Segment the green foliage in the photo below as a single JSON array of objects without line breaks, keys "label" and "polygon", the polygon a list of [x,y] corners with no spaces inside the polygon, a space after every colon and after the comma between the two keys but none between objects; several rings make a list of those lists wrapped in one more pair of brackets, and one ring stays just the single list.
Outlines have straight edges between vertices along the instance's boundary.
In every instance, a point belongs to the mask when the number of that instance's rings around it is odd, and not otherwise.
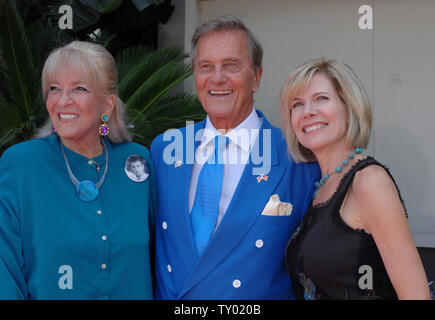
[{"label": "green foliage", "polygon": [[[14,7],[8,3],[2,3],[0,21],[0,30],[2,30],[0,38],[1,58],[1,74],[0,121],[0,148],[4,148],[18,141],[25,140],[30,138],[35,128],[41,125],[46,116],[40,92],[40,73],[32,53],[32,46],[29,38],[26,32],[22,21]],[[30,27],[31,33],[37,33],[41,25],[34,24]],[[34,50],[39,50],[36,46]]]},{"label": "green foliage", "polygon": [[69,37],[83,40],[87,38],[89,34],[98,29],[102,32],[112,37],[108,49],[115,56],[123,50],[130,47],[140,45],[157,49],[158,24],[167,22],[172,14],[174,8],[171,4],[171,0],[48,0],[46,7],[46,14],[40,18],[46,21],[56,21],[59,17],[58,9],[62,5],[70,5],[73,10],[74,21],[73,30],[65,30],[61,32],[69,36]]},{"label": "green foliage", "polygon": [[[121,99],[126,103],[130,126],[135,141],[148,146],[156,135],[170,128],[184,126],[186,120],[202,120],[205,115],[196,97],[179,91],[178,85],[192,73],[189,66],[183,62],[186,56],[176,49],[155,50],[153,45],[143,46],[131,46],[126,42],[121,45],[116,39],[119,30],[114,31],[101,22],[105,16],[130,8],[134,12],[127,17],[140,17],[156,10],[156,5],[164,5],[163,13],[154,18],[155,21],[167,20],[170,1],[164,0],[120,0],[116,1],[76,0],[63,1],[53,0],[46,1],[42,4],[32,0],[22,1],[0,0],[0,155],[9,146],[32,137],[36,128],[42,125],[48,117],[43,99],[40,80],[43,63],[49,52],[54,48],[74,39],[97,42],[106,47],[115,56],[119,74],[119,91]],[[56,22],[59,17],[56,11],[60,3],[73,5],[80,9],[74,11],[74,32],[59,29]],[[89,36],[97,27],[101,31],[95,38]],[[137,22],[129,22],[133,28],[137,28]],[[76,29],[76,16],[80,17],[78,26]],[[49,14],[44,13],[43,6]],[[89,33],[83,33],[86,28]]]},{"label": "green foliage", "polygon": [[171,95],[167,94],[175,87],[192,74],[190,67],[182,61],[187,57],[177,49],[172,48],[156,51],[152,51],[147,48],[135,47],[124,51],[116,57],[117,66],[119,73],[119,95],[126,105],[131,123],[134,140],[148,146],[156,135],[169,128],[185,126],[185,120],[201,120],[206,116],[196,97],[182,93]]}]

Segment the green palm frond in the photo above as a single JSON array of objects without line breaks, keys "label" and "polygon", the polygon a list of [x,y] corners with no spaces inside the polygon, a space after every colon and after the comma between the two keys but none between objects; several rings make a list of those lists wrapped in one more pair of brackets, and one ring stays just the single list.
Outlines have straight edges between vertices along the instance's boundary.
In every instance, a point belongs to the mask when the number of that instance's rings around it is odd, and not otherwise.
[{"label": "green palm frond", "polygon": [[[48,117],[42,96],[40,78],[43,64],[50,51],[75,36],[72,32],[61,32],[50,17],[58,13],[52,12],[47,13],[49,18],[29,23],[24,27],[23,18],[18,15],[14,0],[0,0],[0,155],[10,145],[30,138],[36,130]],[[184,93],[174,94],[173,89],[193,73],[190,68],[183,60],[188,56],[175,48],[156,50],[146,47],[131,47],[118,54],[115,59],[118,70],[118,81],[119,95],[126,105],[135,141],[149,146],[154,137],[169,128],[185,126],[187,120],[199,121],[206,116],[196,96]],[[67,0],[71,3],[82,6],[82,2],[88,3],[84,11],[78,12],[87,23],[94,21],[96,16],[92,14],[93,7],[88,5],[94,1]],[[94,41],[107,47],[115,35],[102,32]],[[158,0],[141,0],[134,3],[142,5],[163,2]],[[116,7],[119,1],[111,0],[105,2],[108,8]],[[60,0],[52,0],[48,8],[55,7]],[[74,11],[75,20],[78,13]]]},{"label": "green palm frond", "polygon": [[157,100],[147,111],[145,115],[148,118],[156,118],[162,115],[166,115],[174,117],[178,117],[186,115],[192,115],[199,111],[203,118],[205,114],[201,106],[199,100],[195,96],[185,93],[180,93],[172,95],[168,95]]},{"label": "green palm frond", "polygon": [[0,112],[1,116],[0,127],[0,134],[8,132],[15,127],[19,126],[21,124],[22,120],[14,105],[7,102],[4,98],[0,98]]},{"label": "green palm frond", "polygon": [[176,48],[172,48],[150,52],[147,48],[130,48],[121,53],[116,59],[119,72],[119,91],[121,99],[125,102],[133,130],[133,136],[134,140],[149,146],[153,138],[160,133],[170,128],[185,126],[187,120],[199,121],[204,118],[205,114],[198,100],[195,96],[185,93],[173,94],[171,90],[192,74],[190,66],[184,62],[186,55]]},{"label": "green palm frond", "polygon": [[29,132],[33,132],[36,128],[32,122],[30,121],[25,121],[27,122],[23,122],[17,127],[12,128],[4,133],[0,138],[0,146],[9,146],[14,144],[18,142],[19,141],[24,141],[30,139],[31,135],[30,136]]},{"label": "green palm frond", "polygon": [[0,152],[8,146],[12,145],[20,141],[23,141],[31,138],[32,135],[38,124],[44,120],[41,116],[38,120],[34,115],[28,119],[23,121],[16,109],[14,105],[10,104],[4,100],[0,100],[0,112],[1,116],[0,127]]},{"label": "green palm frond", "polygon": [[[147,53],[134,65],[125,74],[125,69],[122,70],[124,76],[119,78],[119,91],[121,99],[131,108],[140,108],[141,93],[145,88],[149,87],[151,83],[156,81],[167,72],[172,72],[174,67],[181,64],[182,60],[186,57],[177,48],[168,48],[170,49],[159,50]],[[186,70],[181,70],[179,71],[183,72]]]},{"label": "green palm frond", "polygon": [[187,121],[199,121],[204,119],[206,114],[203,110],[199,101],[195,96],[184,93],[182,93],[172,96],[167,96],[158,100],[154,103],[152,108],[145,113],[139,115],[137,109],[128,109],[131,118],[136,118],[132,132],[134,140],[147,146],[149,146],[154,138],[155,137],[168,129],[181,127],[185,126]]},{"label": "green palm frond", "polygon": [[[154,74],[139,87],[132,97],[129,98],[126,104],[130,107],[135,108],[139,110],[139,115],[147,112],[151,107],[155,103],[162,97],[163,97],[173,88],[182,81],[188,77],[191,73],[187,65],[173,65],[169,64],[162,68],[158,73]],[[134,117],[132,121],[136,121]]]},{"label": "green palm frond", "polygon": [[[144,59],[151,53],[152,49],[148,47],[138,46],[136,47],[128,48],[117,55],[116,59],[116,63],[118,74],[118,83],[120,84],[122,80],[126,77],[128,73]],[[127,91],[124,89],[120,90],[123,91]],[[127,94],[126,92],[124,93],[122,94]]]},{"label": "green palm frond", "polygon": [[41,21],[36,21],[28,26],[26,30],[31,47],[32,53],[34,58],[35,68],[38,72],[38,77],[40,76],[39,71],[41,71],[44,63],[50,52],[55,48],[59,46],[63,43],[63,39],[59,37],[58,27],[49,22],[45,23],[39,22]]},{"label": "green palm frond", "polygon": [[[176,127],[184,126],[186,120],[191,120],[195,121],[202,120],[205,116],[205,114],[198,99],[192,95],[184,93],[168,96],[167,96],[156,101],[151,109],[144,114],[139,114],[139,111],[135,109],[128,109],[130,118],[134,117],[138,120],[134,121],[134,126],[140,125],[144,121],[153,121],[156,119],[163,118],[172,119],[170,122],[176,124]],[[166,129],[173,128],[167,124]]]},{"label": "green palm frond", "polygon": [[24,118],[30,118],[37,108],[34,103],[37,97],[33,88],[37,87],[39,82],[39,75],[35,66],[32,55],[28,54],[31,52],[28,38],[21,20],[13,3],[7,2],[0,18],[0,28],[2,31],[0,34],[0,43],[2,50],[3,63],[1,67],[1,70],[9,88],[8,92],[10,96],[4,95],[8,98],[16,105]]},{"label": "green palm frond", "polygon": [[[30,138],[35,128],[41,124],[45,117],[45,110],[40,91],[40,72],[33,55],[32,48],[28,34],[18,13],[13,1],[6,1],[2,3],[2,8],[0,16],[0,38],[1,58],[0,71],[2,83],[1,87],[2,95],[0,103],[1,124],[0,125],[0,152],[8,146],[23,140]],[[31,34],[35,35],[39,32],[36,31]],[[44,60],[41,56],[37,58]]]}]

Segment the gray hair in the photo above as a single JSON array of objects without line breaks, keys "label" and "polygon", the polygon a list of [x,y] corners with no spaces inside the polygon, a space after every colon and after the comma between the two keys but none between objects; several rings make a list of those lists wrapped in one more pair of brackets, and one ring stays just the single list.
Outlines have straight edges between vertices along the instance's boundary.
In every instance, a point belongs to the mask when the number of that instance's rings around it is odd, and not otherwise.
[{"label": "gray hair", "polygon": [[[118,75],[114,58],[103,46],[89,42],[79,41],[74,41],[66,45],[53,50],[46,60],[42,72],[42,90],[44,101],[47,99],[49,80],[67,66],[75,68],[88,78],[87,80],[94,85],[101,93],[105,94],[114,95],[116,99],[114,110],[109,120],[110,133],[107,137],[114,143],[121,143],[127,141],[131,141],[131,137],[128,131],[124,120],[126,115],[125,106],[119,97],[117,81]],[[38,130],[35,136],[37,138],[46,136],[51,133],[51,123],[49,118],[46,123]]]},{"label": "gray hair", "polygon": [[244,32],[247,39],[251,62],[253,67],[256,72],[262,67],[263,50],[260,43],[254,35],[246,26],[242,21],[235,17],[230,15],[223,15],[211,20],[206,22],[197,27],[192,38],[191,44],[192,44],[191,56],[192,58],[192,70],[194,70],[196,55],[196,47],[199,40],[204,35],[213,33],[217,32],[228,31],[235,31],[239,30]]}]

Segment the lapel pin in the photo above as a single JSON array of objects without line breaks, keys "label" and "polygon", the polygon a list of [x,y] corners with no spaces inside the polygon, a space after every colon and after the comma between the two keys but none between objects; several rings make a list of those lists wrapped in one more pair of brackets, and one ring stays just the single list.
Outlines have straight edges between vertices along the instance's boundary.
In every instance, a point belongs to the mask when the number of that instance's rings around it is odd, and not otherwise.
[{"label": "lapel pin", "polygon": [[268,181],[268,177],[269,176],[265,175],[261,174],[263,175],[257,176],[257,178],[256,178],[258,183],[259,183],[263,180],[267,182]]},{"label": "lapel pin", "polygon": [[182,162],[181,160],[178,160],[174,162],[174,167],[177,168],[181,166]]}]

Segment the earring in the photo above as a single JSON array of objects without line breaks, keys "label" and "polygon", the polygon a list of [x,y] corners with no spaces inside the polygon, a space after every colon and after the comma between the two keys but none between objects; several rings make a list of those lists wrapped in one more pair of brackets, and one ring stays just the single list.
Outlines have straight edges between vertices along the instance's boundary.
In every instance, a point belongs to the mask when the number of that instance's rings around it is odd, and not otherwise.
[{"label": "earring", "polygon": [[54,127],[55,126],[51,125],[51,129],[50,130],[51,134],[54,134],[56,132]]},{"label": "earring", "polygon": [[107,136],[110,132],[109,126],[106,123],[109,119],[108,115],[105,113],[104,112],[102,116],[101,117],[101,121],[104,122],[100,125],[99,130],[99,134],[102,136]]}]

